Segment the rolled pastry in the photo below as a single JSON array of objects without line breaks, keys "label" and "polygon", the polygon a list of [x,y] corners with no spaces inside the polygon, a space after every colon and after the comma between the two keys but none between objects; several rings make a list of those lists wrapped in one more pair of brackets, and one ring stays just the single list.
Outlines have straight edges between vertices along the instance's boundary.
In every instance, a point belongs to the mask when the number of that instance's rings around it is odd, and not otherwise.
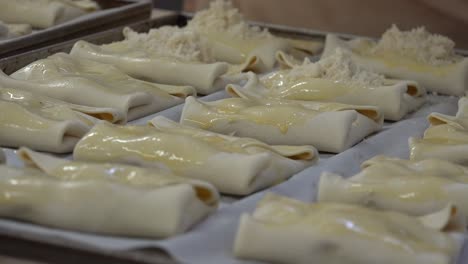
[{"label": "rolled pastry", "polygon": [[333,53],[336,48],[342,48],[351,52],[353,61],[361,66],[394,78],[413,80],[417,82],[428,91],[451,95],[463,95],[468,88],[468,59],[455,54],[454,49],[455,43],[446,37],[440,35],[428,33],[424,27],[418,28],[408,31],[401,31],[394,25],[383,34],[381,39],[377,42],[368,39],[358,38],[348,41],[341,40],[335,35],[331,34],[327,35],[325,47],[323,55],[325,57]]},{"label": "rolled pastry", "polygon": [[243,64],[248,61],[249,62],[244,69],[259,72],[264,72],[272,70],[276,62],[276,54],[279,52],[294,52],[295,47],[302,51],[311,52],[316,52],[317,48],[315,42],[297,41],[273,36],[267,29],[262,30],[258,27],[250,26],[239,11],[238,9],[234,8],[231,1],[217,0],[210,3],[210,8],[195,13],[193,19],[188,22],[186,28],[195,31],[202,35],[208,40],[206,44],[211,47],[212,53],[216,60],[221,61],[225,61],[234,64]]},{"label": "rolled pastry", "polygon": [[376,107],[362,106],[355,106],[336,103],[326,103],[277,99],[231,98],[210,102],[203,102],[192,97],[188,97],[185,102],[180,123],[224,134],[233,134],[237,136],[255,138],[268,144],[301,145],[314,145],[318,150],[338,153],[354,145],[368,135],[381,129],[384,117]]},{"label": "rolled pastry", "polygon": [[17,0],[13,1],[9,0],[0,0],[0,20],[9,23],[14,23],[29,24],[36,28],[47,28],[67,21],[90,12],[100,9],[96,2],[89,0],[81,0],[77,1],[73,0]]},{"label": "rolled pastry", "polygon": [[425,132],[423,139],[414,138],[410,138],[409,142],[412,160],[418,160],[434,158],[446,160],[464,165],[468,165],[468,97],[462,97],[458,103],[458,111],[455,117],[453,116],[449,116],[438,113],[432,113],[428,118],[431,125]]},{"label": "rolled pastry", "polygon": [[416,161],[404,160],[382,156],[377,156],[363,163],[361,172],[351,177],[346,179],[339,175],[328,173],[322,174],[319,182],[317,201],[324,202],[353,203],[380,209],[399,211],[410,215],[419,216],[440,210],[448,204],[454,204],[463,215],[468,216],[468,168],[442,160],[429,160]]},{"label": "rolled pastry", "polygon": [[463,234],[458,232],[445,233],[431,224],[435,221],[436,226],[440,228],[440,220],[445,219],[447,224],[450,217],[448,210],[420,219],[390,211],[379,211],[353,205],[329,203],[308,204],[292,199],[271,194],[267,194],[259,203],[253,214],[242,214],[234,246],[234,255],[239,258],[254,259],[274,263],[321,263],[336,264],[349,263],[372,264],[376,263],[385,264],[403,263],[408,264],[448,264],[457,257],[463,239]]},{"label": "rolled pastry", "polygon": [[47,58],[36,61],[15,72],[9,77],[5,75],[0,75],[0,84],[7,87],[12,87],[41,94],[75,104],[97,107],[106,107],[118,110],[121,120],[115,120],[121,124],[162,110],[183,102],[184,97],[196,94],[195,90],[188,86],[176,86],[157,84],[143,81],[132,78],[111,65],[104,64],[71,56],[64,53],[57,53]]},{"label": "rolled pastry", "polygon": [[78,141],[97,121],[96,117],[112,120],[115,114],[109,109],[94,108],[70,104],[39,95],[15,89],[0,88],[0,131],[0,146],[9,147],[15,147],[26,146],[36,150],[62,153],[71,152],[74,146]]},{"label": "rolled pastry", "polygon": [[145,49],[136,48],[129,41],[116,42],[100,46],[83,41],[79,41],[74,44],[70,54],[76,57],[94,60],[102,63],[111,64],[132,77],[172,85],[189,85],[194,87],[200,94],[208,94],[224,88],[225,82],[221,76],[228,71],[228,64],[222,62],[210,63],[202,63],[180,60],[179,58],[171,56],[161,56]]},{"label": "rolled pastry", "polygon": [[[216,49],[205,36],[190,28],[186,27],[182,28],[175,26],[164,26],[162,27],[150,29],[147,33],[139,33],[128,27],[123,28],[124,41],[113,43],[112,46],[115,50],[120,46],[124,48],[129,46],[133,50],[141,50],[153,57],[160,57],[186,63],[195,64],[207,64],[216,62],[217,58],[213,54]],[[232,75],[240,73],[249,69],[253,65],[257,63],[257,59],[253,57],[243,61],[238,64],[229,64],[226,75]]]},{"label": "rolled pastry", "polygon": [[317,158],[316,149],[310,146],[270,146],[255,139],[226,136],[194,128],[183,126],[162,117],[157,117],[150,122],[155,127],[133,126],[118,126],[103,122],[96,125],[77,145],[74,151],[74,157],[79,160],[120,162],[167,169],[178,175],[207,181],[215,185],[220,192],[239,195],[245,195],[273,185],[287,179],[296,173],[313,163]]},{"label": "rolled pastry", "polygon": [[66,160],[34,152],[27,149],[20,149],[19,154],[31,168],[20,169],[0,165],[0,189],[3,197],[0,215],[54,227],[111,235],[117,235],[151,237],[170,237],[184,232],[204,218],[217,207],[219,196],[216,190],[211,184],[200,181],[187,179],[166,173],[127,165],[103,163],[86,163]]},{"label": "rolled pastry", "polygon": [[425,90],[419,86],[416,82],[386,79],[381,75],[361,69],[353,63],[348,52],[338,49],[333,55],[325,58],[316,63],[312,63],[307,60],[300,66],[295,66],[291,69],[281,70],[259,78],[253,74],[249,74],[246,84],[242,87],[230,84],[227,88],[232,95],[236,95],[236,90],[241,90],[253,96],[261,97],[313,101],[324,101],[358,105],[371,105],[379,107],[387,120],[400,120],[408,113],[420,107],[425,101]]}]

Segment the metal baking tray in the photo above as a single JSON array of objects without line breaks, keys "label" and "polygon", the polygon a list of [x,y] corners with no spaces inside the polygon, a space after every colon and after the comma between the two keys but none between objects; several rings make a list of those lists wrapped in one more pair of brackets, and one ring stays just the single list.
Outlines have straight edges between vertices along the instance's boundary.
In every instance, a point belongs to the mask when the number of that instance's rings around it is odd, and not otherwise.
[{"label": "metal baking tray", "polygon": [[136,1],[134,0],[96,0],[100,6],[101,10],[76,18],[70,21],[41,30],[35,31],[31,34],[15,38],[0,41],[0,57],[10,56],[14,54],[20,54],[26,51],[48,46],[52,44],[81,37],[92,33],[101,31],[118,26],[140,21],[147,20],[150,16],[152,8],[152,0],[146,0]]},{"label": "metal baking tray", "polygon": [[[39,236],[25,230],[20,232],[6,228],[0,226],[0,254],[33,259],[50,263],[86,263],[90,262],[101,263],[151,263],[170,264],[177,263],[173,258],[162,250],[153,247],[119,251],[102,249],[74,241],[58,236]],[[124,24],[101,32],[77,37],[71,40],[24,52],[20,54],[15,54],[0,59],[0,69],[9,74],[30,63],[58,52],[69,52],[76,41],[82,39],[97,44],[107,43],[123,39],[122,30],[124,26],[128,26],[139,32],[144,32],[152,28],[164,25],[185,25],[191,14],[168,12],[156,10],[150,20]],[[252,24],[269,28],[272,33],[294,38],[323,40],[328,32],[324,32],[315,30],[262,23],[252,22]],[[357,36],[346,34],[338,34],[346,38],[351,38]],[[468,54],[468,51],[459,51],[463,54]],[[468,262],[468,256],[464,256],[464,260]],[[462,261],[458,263],[466,263]]]}]

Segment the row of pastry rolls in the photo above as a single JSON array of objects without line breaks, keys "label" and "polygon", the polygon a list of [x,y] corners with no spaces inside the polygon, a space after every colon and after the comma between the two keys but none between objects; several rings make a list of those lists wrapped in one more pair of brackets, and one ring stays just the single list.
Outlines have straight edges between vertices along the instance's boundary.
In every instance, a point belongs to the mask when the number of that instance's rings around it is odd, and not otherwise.
[{"label": "row of pastry rolls", "polygon": [[[237,79],[244,79],[239,84],[231,83],[226,86],[227,93],[235,98],[209,102],[205,102],[189,97],[184,105],[180,122],[185,124],[219,133],[236,135],[255,138],[270,144],[291,144],[295,145],[308,144],[316,146],[318,150],[336,153],[342,152],[381,128],[383,119],[394,121],[400,120],[409,113],[417,109],[425,102],[426,90],[415,81],[392,79],[360,66],[354,60],[350,51],[338,48],[324,56],[320,61],[313,63],[306,58],[302,64],[296,53],[284,49],[277,49],[273,54],[282,69],[260,76],[258,68],[245,67],[243,71],[252,70],[244,75],[237,75]],[[239,37],[233,38],[232,31],[243,38],[243,48],[250,45],[251,36],[258,38],[270,37],[269,32],[248,27],[245,21],[238,16],[238,11],[227,2],[216,1],[211,4],[210,8],[199,13],[186,26],[208,38],[205,42],[217,41],[216,48],[207,49],[215,59],[217,51],[223,51],[226,61],[233,63],[240,63],[249,56],[235,56],[231,53]],[[266,46],[262,46],[264,51],[270,51]],[[151,38],[149,33],[145,38]]]},{"label": "row of pastry rolls", "polygon": [[[458,95],[467,89],[466,59],[454,53],[454,42],[445,37],[429,33],[423,28],[407,31],[401,31],[393,25],[377,43],[360,38],[346,42],[333,35],[328,35],[322,59],[314,63],[306,58],[303,63],[282,51],[275,54],[283,69],[261,76],[252,73],[244,74],[244,82],[240,84],[229,84],[226,89],[229,95],[243,99],[228,99],[206,103],[190,98],[186,102],[180,122],[222,133],[235,133],[239,135],[253,137],[269,143],[312,144],[322,151],[340,152],[348,148],[373,132],[379,130],[378,122],[373,124],[369,118],[369,106],[376,106],[386,120],[397,121],[423,105],[426,99],[426,85],[432,91]],[[357,119],[343,117],[346,107],[328,108],[329,115],[314,115],[306,111],[307,105],[325,103],[351,104],[348,109],[354,108],[358,113]],[[386,68],[378,67],[377,62],[385,64]],[[385,69],[398,68],[397,73]],[[341,112],[342,118],[337,117],[337,110]],[[394,64],[387,63],[393,57]],[[408,80],[392,79],[393,78],[408,78]],[[359,105],[367,110],[357,109]],[[368,119],[362,117],[358,114],[364,114]],[[403,71],[409,74],[396,74]]]},{"label": "row of pastry rolls", "polygon": [[23,147],[17,152],[27,168],[16,168],[4,165],[0,165],[0,189],[3,198],[0,216],[29,221],[49,226],[81,231],[112,235],[139,236],[161,238],[173,236],[184,232],[214,211],[219,203],[219,191],[226,194],[245,195],[271,186],[287,179],[296,173],[313,164],[319,158],[316,149],[311,146],[268,145],[257,140],[223,135],[181,125],[163,117],[156,117],[146,126],[115,125],[105,121],[99,122],[76,144],[73,161],[35,152]]},{"label": "row of pastry rolls", "polygon": [[[123,126],[126,122],[161,110],[181,102],[185,96],[210,93],[239,78],[233,75],[225,76],[226,71],[236,72],[241,66],[220,62],[205,63],[204,46],[197,46],[200,35],[172,27],[155,30],[147,34],[138,34],[128,29],[124,29],[125,41],[99,46],[84,42],[76,42],[70,54],[58,53],[28,65],[9,76],[0,74],[2,96],[1,107],[12,115],[1,116],[5,133],[0,136],[0,144],[10,147],[26,146],[37,150],[65,153],[74,148],[74,161],[60,159],[23,148],[17,154],[25,161],[27,168],[0,167],[3,171],[1,183],[6,205],[0,212],[2,216],[25,220],[50,226],[103,234],[156,237],[169,237],[185,231],[204,218],[217,207],[219,192],[236,195],[247,195],[285,180],[315,162],[318,157],[317,150],[311,146],[270,145],[254,139],[223,135],[178,124],[163,118],[157,118],[148,126]],[[48,194],[40,195],[38,190],[46,188]],[[260,59],[254,58],[250,62],[260,63]],[[274,50],[269,55],[274,60]],[[377,123],[381,114],[376,113]],[[79,198],[85,192],[86,198]]]},{"label": "row of pastry rolls", "polygon": [[[466,164],[464,149],[466,134],[465,126],[466,98],[461,98],[459,104],[459,111],[455,117],[432,113],[429,118],[431,126],[426,132],[422,140],[410,139],[411,161],[381,156],[375,157],[363,163],[361,172],[349,178],[330,173],[322,174],[318,186],[317,203],[309,204],[268,193],[259,203],[252,214],[245,213],[241,218],[234,245],[234,256],[245,258],[280,263],[454,263],[463,244],[468,210],[466,199],[467,168],[449,161]],[[460,95],[466,90],[466,59],[439,53],[443,58],[435,57],[429,62],[407,55],[403,61],[394,60],[393,71],[388,64],[376,70],[391,77],[414,79],[421,83],[431,91]],[[296,88],[292,85],[283,85],[293,79],[288,77],[290,72],[280,71],[268,79],[255,78],[243,89],[262,98],[284,98],[293,99],[324,96],[343,98],[338,86],[330,81],[326,85],[328,89],[307,91],[311,86],[299,87],[309,80],[303,79],[296,83]],[[377,48],[375,58],[362,58],[343,44],[339,46],[338,52],[346,55],[354,65],[373,69],[382,54]],[[369,104],[386,103],[392,100],[390,96],[373,94],[380,88],[375,86],[364,93],[371,95]],[[330,43],[342,41],[333,36],[328,36],[325,53],[321,61],[337,56],[337,50]],[[401,50],[396,50],[391,41],[383,40],[385,53],[391,50],[399,55],[413,52],[404,43],[398,43]],[[399,119],[412,110],[392,111],[384,106],[384,115],[390,113],[390,119]],[[353,95],[364,101],[367,94],[361,95],[357,89],[343,100],[356,100]],[[283,65],[297,69],[297,62],[284,55]],[[393,28],[383,37],[392,39],[390,35],[407,34]],[[428,33],[419,28],[416,32],[422,38],[429,38]],[[306,61],[310,71],[309,75],[316,77],[315,69]],[[419,104],[423,101],[425,91],[418,89],[421,98]],[[234,86],[229,89],[234,93],[243,88]],[[353,40],[348,43],[359,43],[365,40]],[[431,80],[437,79],[437,82],[429,83],[424,78]],[[408,85],[405,93],[412,93]],[[418,108],[413,100],[411,107]],[[422,40],[422,49],[427,48]],[[444,160],[435,160],[426,158],[438,158]],[[446,40],[440,36],[442,44]]]},{"label": "row of pastry rolls", "polygon": [[[464,242],[468,213],[467,196],[468,170],[464,151],[466,139],[465,121],[467,101],[465,97],[459,99],[459,107],[456,116],[450,116],[434,113],[429,116],[431,127],[427,130],[422,140],[410,139],[411,160],[407,160],[377,155],[361,164],[361,172],[349,178],[336,174],[326,172],[321,175],[317,188],[316,204],[308,204],[291,199],[270,194],[264,197],[252,214],[244,214],[241,218],[233,252],[237,257],[284,263],[308,263],[312,262],[345,263],[455,263]],[[365,250],[366,254],[355,254]]]},{"label": "row of pastry rolls", "polygon": [[229,1],[219,0],[212,2],[209,8],[195,14],[185,27],[169,26],[153,29],[146,33],[138,33],[126,27],[123,32],[125,40],[104,45],[95,45],[82,41],[76,43],[71,52],[72,55],[112,64],[128,74],[134,77],[170,84],[183,85],[190,85],[196,88],[198,93],[207,94],[223,89],[226,84],[232,81],[229,77],[233,74],[246,71],[261,73],[270,71],[277,65],[276,54],[281,52],[301,59],[307,55],[316,53],[322,46],[316,42],[286,39],[272,35],[268,30],[250,26],[239,12]]},{"label": "row of pastry rolls", "polygon": [[203,102],[191,97],[187,98],[181,116],[181,123],[220,133],[256,138],[270,144],[314,145],[321,151],[339,153],[351,147],[367,136],[381,129],[384,118],[391,120],[399,120],[425,103],[425,90],[414,81],[401,81],[387,79],[382,75],[359,68],[351,59],[348,52],[338,49],[335,54],[314,63],[307,60],[301,65],[294,66],[290,69],[279,70],[261,77],[251,72],[244,74],[237,78],[244,79],[240,84],[228,84],[225,92],[234,97],[211,102]]},{"label": "row of pastry rolls", "polygon": [[10,115],[2,115],[1,129],[6,132],[0,135],[0,145],[6,147],[15,147],[26,146],[37,150],[61,153],[72,152],[75,143],[100,119],[115,123],[124,123],[154,113],[183,102],[184,97],[197,94],[191,86],[178,86],[153,83],[133,78],[122,72],[113,66],[71,56],[64,53],[57,53],[47,58],[36,61],[20,69],[9,76],[0,72],[0,106],[4,112],[14,113]]},{"label": "row of pastry rolls", "polygon": [[[58,53],[47,58],[36,61],[8,76],[0,73],[0,87],[11,88],[64,101],[75,105],[87,107],[87,113],[93,107],[94,117],[116,123],[124,123],[154,113],[183,102],[183,98],[198,93],[207,94],[223,88],[228,83],[232,83],[239,79],[225,72],[229,71],[242,71],[244,66],[233,66],[236,62],[229,60],[227,64],[222,58],[213,55],[215,48],[208,44],[207,37],[202,34],[205,14],[200,14],[194,23],[185,28],[167,27],[152,30],[146,34],[139,34],[128,28],[124,29],[125,40],[100,46],[80,41],[75,44],[70,54]],[[71,151],[70,144],[59,144],[71,134],[78,138],[83,133],[77,133],[72,129],[62,129],[63,133],[54,134],[54,145],[38,144],[19,137],[15,141],[5,138],[0,138],[0,143],[4,146],[12,147],[27,146],[35,149],[62,153]],[[205,10],[209,13],[224,16],[235,11],[229,3],[219,1],[213,4],[213,10]],[[243,30],[249,31],[249,38],[255,38],[258,29],[247,26],[241,15],[236,12],[236,22],[225,26],[233,29],[242,24]],[[262,40],[258,47],[269,45],[269,40],[284,42],[265,31],[263,35],[268,35],[268,40]],[[271,52],[264,56],[273,61],[277,49],[273,47]],[[23,122],[16,121],[16,128],[20,129],[27,128]],[[297,42],[302,50],[307,49],[307,43]],[[46,135],[50,129],[50,126],[41,130],[35,129]],[[245,61],[258,61],[253,56]],[[224,10],[221,14],[217,14],[219,8]],[[38,114],[29,109],[30,114]],[[45,120],[50,121],[56,124],[55,120]]]},{"label": "row of pastry rolls", "polygon": [[361,164],[362,171],[348,179],[334,173],[322,173],[317,188],[317,203],[310,204],[268,193],[259,203],[253,213],[242,215],[234,245],[234,255],[241,258],[252,259],[278,263],[378,263],[455,263],[464,242],[468,209],[466,196],[468,185],[468,168],[448,161],[432,159],[416,161],[381,156],[377,156]]}]

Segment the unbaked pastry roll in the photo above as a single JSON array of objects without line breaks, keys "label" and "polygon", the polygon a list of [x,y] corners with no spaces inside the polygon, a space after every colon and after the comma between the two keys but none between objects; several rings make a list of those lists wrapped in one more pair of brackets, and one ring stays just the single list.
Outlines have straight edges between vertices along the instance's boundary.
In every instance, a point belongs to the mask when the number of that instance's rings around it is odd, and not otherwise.
[{"label": "unbaked pastry roll", "polygon": [[[175,26],[164,26],[162,27],[150,29],[147,33],[139,33],[126,26],[123,30],[125,40],[118,42],[112,44],[112,48],[116,49],[120,46],[124,48],[129,46],[133,50],[141,50],[153,57],[161,57],[167,59],[171,58],[180,62],[195,64],[208,64],[224,60],[218,59],[214,55],[216,48],[208,40],[205,36],[196,31],[186,27],[182,28]],[[249,69],[258,62],[257,57],[251,57],[238,63],[230,61],[226,75],[232,75],[240,73]]]},{"label": "unbaked pastry roll", "polygon": [[428,33],[424,27],[414,29],[410,31],[401,31],[395,26],[393,26],[383,34],[381,39],[377,42],[368,39],[358,38],[349,41],[345,41],[332,34],[327,35],[323,58],[333,53],[336,48],[342,48],[352,52],[352,59],[359,65],[394,78],[413,80],[417,82],[428,91],[451,95],[463,95],[468,88],[468,58],[455,54],[454,49],[455,43],[446,37],[440,35]]},{"label": "unbaked pastry roll", "polygon": [[425,90],[419,86],[416,82],[386,79],[381,75],[361,69],[353,63],[348,52],[339,49],[333,55],[325,58],[316,63],[312,63],[307,60],[301,65],[288,69],[277,71],[259,78],[253,74],[248,74],[248,80],[244,86],[234,85],[228,85],[227,89],[232,95],[236,95],[236,90],[242,90],[246,93],[259,97],[314,101],[323,101],[359,105],[371,105],[379,107],[382,111],[386,120],[400,120],[408,113],[420,107],[425,101]]},{"label": "unbaked pastry roll", "polygon": [[157,117],[151,121],[153,127],[135,126],[118,126],[103,122],[95,126],[77,145],[74,151],[74,157],[79,160],[107,162],[120,162],[167,169],[178,175],[207,181],[215,185],[220,192],[239,195],[245,195],[273,185],[287,179],[313,163],[318,157],[316,149],[310,146],[270,146],[255,139],[226,136],[178,124],[163,117]]},{"label": "unbaked pastry roll", "polygon": [[449,116],[438,113],[432,113],[428,118],[431,125],[425,132],[422,139],[414,138],[410,138],[409,142],[412,160],[419,160],[433,158],[447,160],[464,165],[468,165],[468,97],[462,97],[458,103],[458,111],[455,117],[453,116]]},{"label": "unbaked pastry roll", "polygon": [[61,159],[20,148],[18,154],[31,168],[14,168],[0,165],[0,191],[6,199],[1,202],[0,215],[54,227],[104,234],[163,238],[173,236],[184,232],[204,218],[217,207],[219,196],[216,190],[211,184],[195,180],[187,179],[167,173],[127,165],[103,163],[85,163]]},{"label": "unbaked pastry roll", "polygon": [[[36,150],[60,153],[72,152],[74,146],[78,141],[98,121],[93,116],[112,119],[113,114],[111,109],[103,109],[79,106],[70,104],[35,94],[30,93],[13,89],[0,88],[0,122],[0,146],[9,147],[15,147],[26,146]],[[87,115],[81,112],[87,112]]]},{"label": "unbaked pastry roll", "polygon": [[99,46],[83,41],[79,41],[74,44],[70,54],[76,57],[89,59],[108,64],[112,64],[122,71],[135,78],[173,85],[189,85],[194,87],[198,93],[204,94],[208,94],[223,88],[229,79],[226,80],[221,76],[228,71],[228,64],[223,62],[207,63],[203,63],[181,60],[180,58],[172,56],[161,56],[145,49],[135,48],[129,41],[123,41]]},{"label": "unbaked pastry roll", "polygon": [[247,22],[237,8],[234,8],[230,1],[218,0],[212,2],[209,8],[195,13],[193,19],[189,21],[186,27],[189,30],[193,30],[208,39],[207,44],[212,50],[213,56],[219,61],[225,61],[234,64],[243,64],[248,61],[249,63],[243,70],[251,70],[257,72],[265,72],[273,69],[276,62],[276,54],[279,52],[291,52],[304,51],[308,53],[318,52],[317,43],[283,38],[273,36],[267,29],[262,30],[258,27],[249,26]]},{"label": "unbaked pastry roll", "polygon": [[468,168],[442,160],[428,160],[416,161],[404,160],[382,156],[378,156],[363,162],[361,172],[351,177],[346,179],[339,175],[328,173],[321,174],[318,190],[317,201],[324,202],[353,203],[380,209],[397,211],[416,216],[427,214],[440,210],[448,204],[454,204],[463,215],[468,216]]},{"label": "unbaked pastry roll", "polygon": [[157,84],[143,81],[132,78],[111,65],[104,64],[71,56],[64,53],[57,53],[47,58],[36,61],[15,72],[9,77],[5,75],[0,75],[0,84],[6,87],[12,87],[41,94],[75,104],[97,107],[107,107],[119,110],[121,118],[118,122],[123,123],[154,113],[183,102],[186,96],[197,94],[193,87],[185,86],[176,86]]},{"label": "unbaked pastry roll", "polygon": [[269,144],[300,145],[314,145],[318,150],[337,153],[341,152],[357,143],[365,137],[381,128],[383,121],[383,116],[376,107],[347,105],[336,103],[323,103],[319,102],[276,99],[263,99],[243,98],[231,98],[210,102],[203,102],[192,97],[186,99],[182,113],[180,123],[224,134],[233,134],[237,136],[254,138]]},{"label": "unbaked pastry roll", "polygon": [[317,203],[309,204],[296,200],[271,194],[267,194],[259,203],[252,214],[242,214],[234,246],[234,255],[239,258],[259,260],[271,263],[321,263],[336,264],[349,263],[372,264],[392,264],[396,263],[415,264],[450,264],[457,256],[463,241],[463,234],[457,230],[448,233],[439,231],[450,221],[450,211],[446,210],[419,219],[395,212],[389,211],[378,211],[354,205],[329,203]]},{"label": "unbaked pastry roll", "polygon": [[0,20],[9,23],[14,23],[29,24],[36,28],[47,28],[70,20],[90,12],[98,10],[99,6],[96,2],[89,0],[81,0],[77,1],[73,0],[4,0],[0,0]]}]

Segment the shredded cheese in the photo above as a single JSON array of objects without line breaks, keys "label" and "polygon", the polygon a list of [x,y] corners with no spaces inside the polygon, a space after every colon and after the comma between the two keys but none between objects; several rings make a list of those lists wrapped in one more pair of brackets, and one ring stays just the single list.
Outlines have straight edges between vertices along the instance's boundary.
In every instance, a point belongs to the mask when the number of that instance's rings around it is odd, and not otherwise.
[{"label": "shredded cheese", "polygon": [[373,47],[370,52],[374,54],[381,54],[390,52],[400,54],[405,57],[413,59],[419,62],[425,63],[436,66],[450,64],[454,63],[460,60],[462,56],[457,56],[454,52],[455,43],[447,37],[441,35],[429,33],[424,27],[420,27],[407,31],[400,31],[396,25],[392,25],[392,27],[385,32],[376,46]]},{"label": "shredded cheese", "polygon": [[220,0],[211,1],[209,8],[196,13],[192,20],[188,23],[187,27],[200,32],[224,32],[243,39],[262,38],[268,38],[273,36],[265,29],[263,30],[258,27],[248,25],[248,24],[238,9],[233,6],[231,1]]},{"label": "shredded cheese", "polygon": [[351,58],[351,55],[348,51],[338,48],[335,53],[315,63],[310,62],[306,57],[303,64],[292,68],[286,76],[288,80],[293,82],[305,78],[303,77],[316,78],[322,78],[340,82],[345,82],[350,85],[357,86],[372,86],[372,87],[384,85],[385,81],[385,77],[383,75],[370,71],[364,69],[355,64]]},{"label": "shredded cheese", "polygon": [[148,33],[138,33],[126,27],[123,32],[126,44],[130,47],[138,49],[142,49],[154,56],[171,57],[184,61],[207,62],[213,62],[214,60],[209,45],[206,44],[204,39],[197,33],[191,30],[174,26],[166,26],[155,29],[151,29]]}]

